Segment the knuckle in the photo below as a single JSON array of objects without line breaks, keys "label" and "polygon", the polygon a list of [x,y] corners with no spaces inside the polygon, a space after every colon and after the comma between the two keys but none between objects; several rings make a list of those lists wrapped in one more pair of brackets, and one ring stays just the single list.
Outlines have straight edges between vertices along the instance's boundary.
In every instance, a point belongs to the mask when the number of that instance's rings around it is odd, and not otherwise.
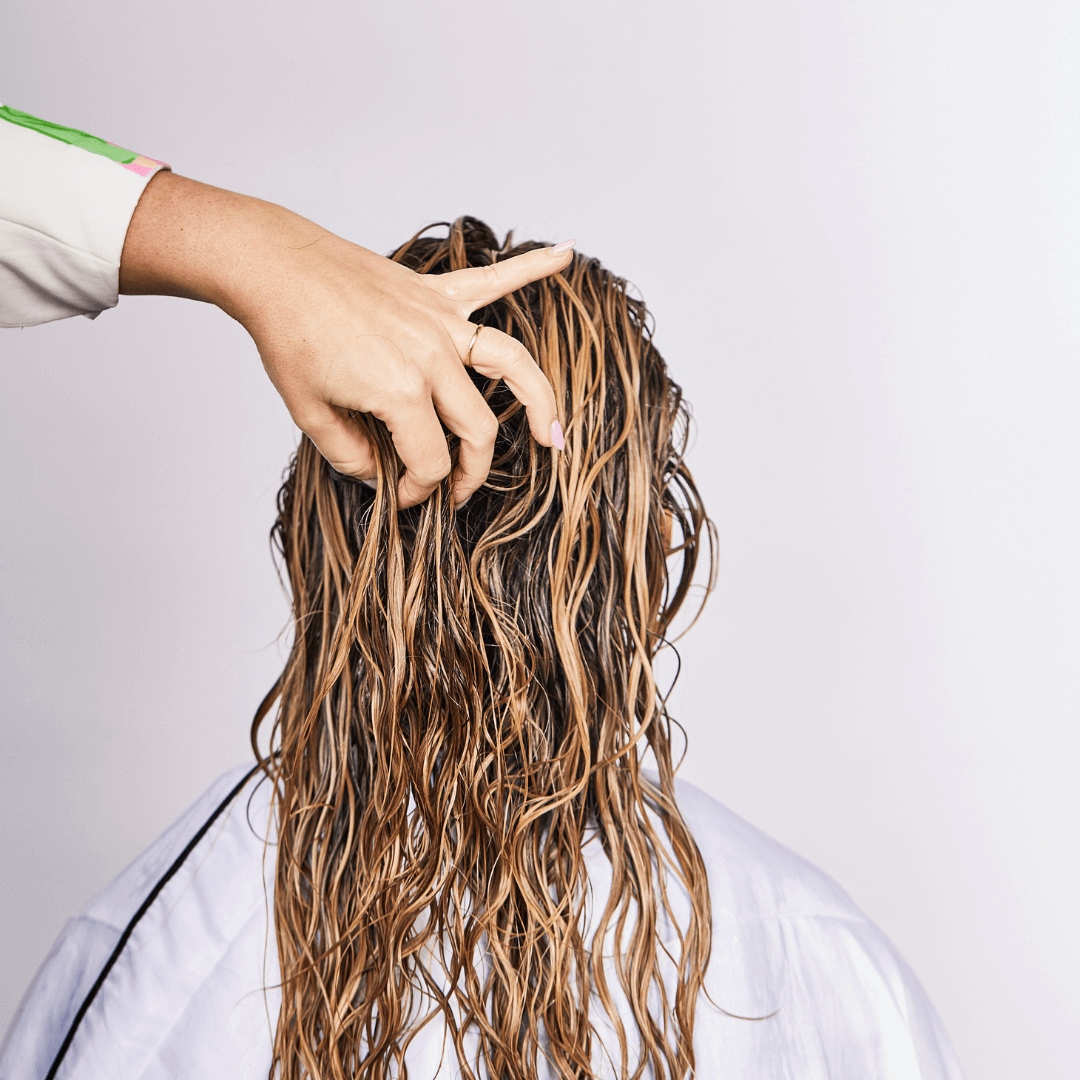
[{"label": "knuckle", "polygon": [[348,457],[328,457],[324,455],[329,464],[339,473],[360,478],[365,474],[370,473],[370,461],[356,456]]},{"label": "knuckle", "polygon": [[478,417],[465,439],[475,447],[492,448],[495,443],[499,428],[498,420],[490,410],[486,410],[485,415]]},{"label": "knuckle", "polygon": [[396,396],[406,387],[420,377],[415,364],[406,359],[396,348],[379,358],[378,371],[378,388],[375,393],[378,397]]},{"label": "knuckle", "polygon": [[441,337],[437,339],[429,337],[422,342],[417,344],[414,350],[414,360],[413,369],[417,375],[422,377],[424,372],[432,372],[440,362],[448,359],[448,352],[452,352]]},{"label": "knuckle", "polygon": [[493,444],[498,434],[499,426],[497,417],[489,410],[481,422],[480,429],[483,441],[489,443]]},{"label": "knuckle", "polygon": [[425,284],[434,291],[451,300],[459,294],[459,283],[453,273],[437,275],[424,275]]},{"label": "knuckle", "polygon": [[326,426],[324,418],[317,412],[301,406],[299,407],[290,407],[289,411],[293,421],[300,430],[316,441]]},{"label": "knuckle", "polygon": [[428,486],[434,486],[448,475],[451,470],[451,460],[448,452],[431,460],[425,467],[424,474],[419,478]]},{"label": "knuckle", "polygon": [[416,369],[408,368],[395,375],[393,386],[394,396],[399,398],[411,405],[421,404],[429,395],[426,381]]},{"label": "knuckle", "polygon": [[297,427],[309,437],[317,446],[339,429],[342,421],[331,411],[325,408],[311,407],[299,407],[290,411],[293,420]]}]

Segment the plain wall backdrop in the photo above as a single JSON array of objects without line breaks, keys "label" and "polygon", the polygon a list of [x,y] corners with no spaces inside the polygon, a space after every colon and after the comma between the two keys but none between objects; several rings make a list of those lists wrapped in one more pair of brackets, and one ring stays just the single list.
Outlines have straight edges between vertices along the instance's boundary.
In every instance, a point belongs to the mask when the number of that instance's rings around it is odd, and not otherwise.
[{"label": "plain wall backdrop", "polygon": [[[527,238],[568,238],[635,282],[655,313],[658,343],[696,410],[692,465],[722,538],[719,585],[701,622],[684,641],[673,710],[691,739],[683,775],[834,875],[896,942],[935,1000],[972,1080],[1075,1080],[1080,1070],[1079,922],[1078,435],[1080,324],[1080,9],[1048,0],[707,0],[646,4],[596,0],[351,3],[39,0],[5,4],[0,35],[0,101],[170,161],[180,173],[279,202],[362,244],[384,252],[425,223],[470,213]],[[0,1025],[4,1025],[60,926],[226,768],[246,758],[248,720],[279,670],[287,609],[267,550],[274,492],[297,435],[243,331],[215,308],[179,300],[125,297],[113,313],[0,335]]]}]

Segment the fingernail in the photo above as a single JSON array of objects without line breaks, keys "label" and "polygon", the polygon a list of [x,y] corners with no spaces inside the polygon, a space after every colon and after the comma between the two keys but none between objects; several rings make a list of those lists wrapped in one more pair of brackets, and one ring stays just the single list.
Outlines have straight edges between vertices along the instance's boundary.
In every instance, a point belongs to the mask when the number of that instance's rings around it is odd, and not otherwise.
[{"label": "fingernail", "polygon": [[552,256],[560,256],[574,247],[576,243],[576,239],[571,239],[559,243],[550,248],[549,251]]},{"label": "fingernail", "polygon": [[461,510],[468,502],[472,498],[472,493],[460,501],[455,502],[455,511]]},{"label": "fingernail", "polygon": [[559,420],[554,420],[550,428],[552,440],[554,448],[560,451],[564,450],[564,435]]}]

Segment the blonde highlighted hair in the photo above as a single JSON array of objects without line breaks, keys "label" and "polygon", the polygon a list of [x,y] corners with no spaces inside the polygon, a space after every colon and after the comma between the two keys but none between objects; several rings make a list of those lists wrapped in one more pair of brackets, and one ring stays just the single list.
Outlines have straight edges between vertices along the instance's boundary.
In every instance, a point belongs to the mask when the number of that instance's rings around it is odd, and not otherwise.
[{"label": "blonde highlighted hair", "polygon": [[[570,267],[476,312],[475,320],[521,339],[553,385],[567,442],[562,454],[534,443],[523,410],[504,385],[471,373],[501,423],[490,477],[464,508],[454,511],[447,480],[423,505],[399,512],[394,501],[400,466],[385,428],[362,416],[380,460],[375,489],[337,474],[304,437],[281,489],[274,533],[292,596],[294,640],[284,672],[256,715],[252,739],[276,702],[267,768],[275,783],[279,833],[274,906],[283,991],[273,1064],[281,1080],[404,1077],[408,1044],[426,1022],[444,1024],[464,1077],[594,1077],[601,1059],[589,1003],[609,1016],[618,1044],[603,1047],[621,1077],[692,1075],[695,1010],[710,952],[711,920],[705,866],[674,797],[671,726],[653,667],[672,620],[687,598],[703,544],[712,578],[714,534],[684,460],[688,412],[654,345],[645,306],[595,260],[576,254]],[[441,238],[418,234],[392,257],[423,274],[486,265],[540,245],[500,243],[485,224],[463,217]],[[615,964],[600,963],[584,933],[587,874],[581,845],[594,832],[611,864],[611,892],[592,920],[597,940],[614,944]],[[692,901],[678,933],[677,977],[664,988],[658,920],[671,909],[665,884],[674,875]],[[646,747],[659,771],[654,783],[640,769]]]}]

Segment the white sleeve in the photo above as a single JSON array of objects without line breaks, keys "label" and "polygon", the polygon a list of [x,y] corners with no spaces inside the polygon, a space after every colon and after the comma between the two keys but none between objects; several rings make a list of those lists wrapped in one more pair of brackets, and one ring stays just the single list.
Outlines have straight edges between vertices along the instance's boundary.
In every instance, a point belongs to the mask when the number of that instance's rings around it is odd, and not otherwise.
[{"label": "white sleeve", "polygon": [[25,327],[81,314],[92,317],[118,303],[120,258],[128,226],[145,185],[165,163],[132,154],[134,161],[125,163],[9,120],[0,111],[0,327]]}]

